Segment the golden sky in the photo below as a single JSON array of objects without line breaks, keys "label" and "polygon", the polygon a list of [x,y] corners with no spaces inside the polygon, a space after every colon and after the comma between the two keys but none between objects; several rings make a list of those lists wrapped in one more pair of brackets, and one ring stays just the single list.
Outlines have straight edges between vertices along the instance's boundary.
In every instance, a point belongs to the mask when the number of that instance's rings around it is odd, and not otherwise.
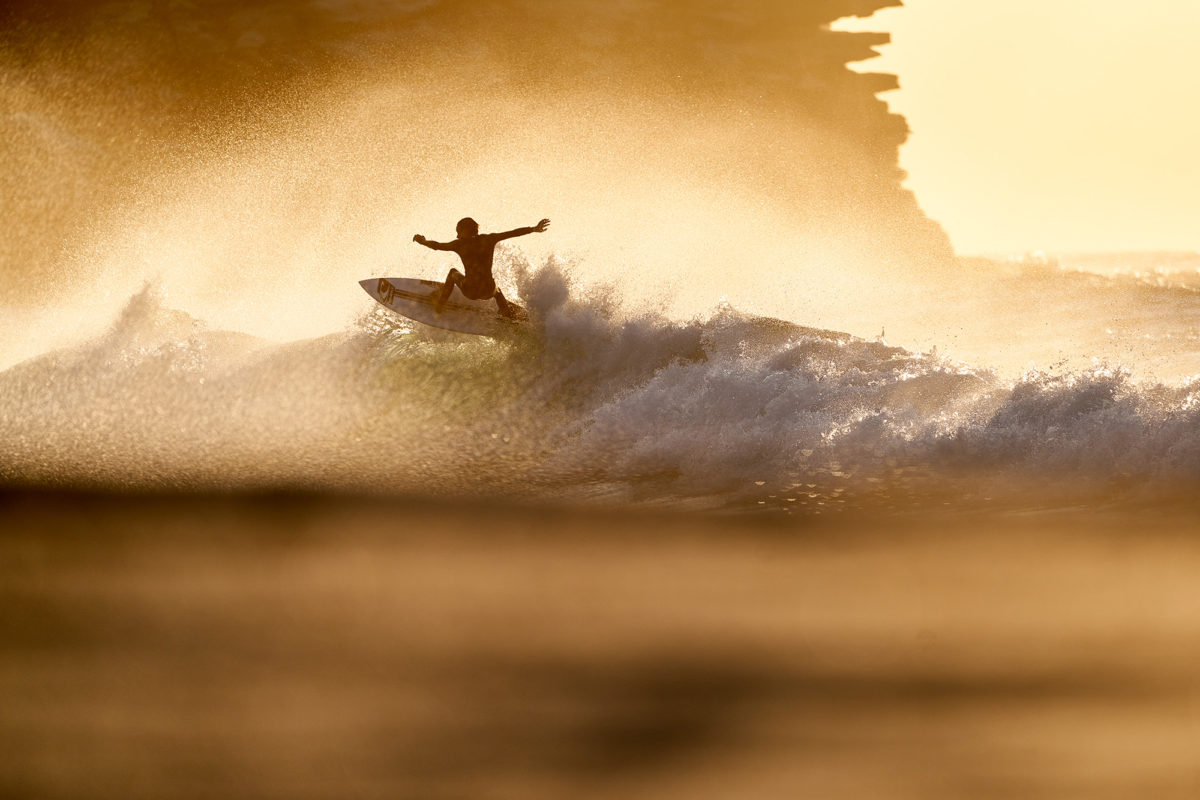
[{"label": "golden sky", "polygon": [[879,58],[857,65],[857,69],[899,74],[902,89],[883,95],[893,109],[907,118],[914,134],[900,155],[912,189],[927,212],[945,226],[960,254],[996,254],[1031,251],[1200,250],[1200,3],[1196,0],[1144,0],[1138,4],[1103,0],[908,0],[904,7],[883,10],[870,19],[840,22],[838,29],[890,31],[894,39]]}]

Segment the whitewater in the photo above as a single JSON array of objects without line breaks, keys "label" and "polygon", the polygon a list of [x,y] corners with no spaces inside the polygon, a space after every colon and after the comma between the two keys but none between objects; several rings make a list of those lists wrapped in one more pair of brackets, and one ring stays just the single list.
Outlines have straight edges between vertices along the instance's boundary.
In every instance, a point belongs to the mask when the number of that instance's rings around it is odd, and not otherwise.
[{"label": "whitewater", "polygon": [[[532,328],[505,341],[454,334],[411,323],[364,299],[358,320],[339,333],[280,343],[211,326],[168,302],[164,288],[150,283],[132,297],[102,335],[22,361],[0,371],[0,482],[11,485],[178,491],[290,489],[534,503],[665,507],[814,515],[858,508],[889,510],[935,506],[1055,508],[1076,504],[1192,503],[1200,484],[1200,377],[1183,374],[1172,380],[1146,380],[1132,364],[1096,359],[1082,367],[1055,365],[1015,373],[954,359],[934,347],[925,352],[740,310],[726,303],[684,321],[633,307],[614,288],[575,282],[570,264],[551,258],[536,265],[509,253],[498,270],[532,312]],[[1039,293],[1065,281],[1081,304],[1108,290],[1129,294],[1129,280],[1141,280],[1156,305],[1166,291],[1176,304],[1155,333],[1177,357],[1200,302],[1195,286],[1114,275],[1080,275],[1047,268],[1020,283]]]},{"label": "whitewater", "polygon": [[[1090,131],[1070,137],[1035,108],[1008,112],[993,76],[1052,92],[1079,84],[1052,72],[1047,54],[982,27],[955,38],[951,15],[995,15],[972,4],[845,0],[762,3],[321,0],[313,3],[8,0],[0,14],[0,465],[0,796],[82,798],[335,797],[610,798],[1195,798],[1200,614],[1200,253],[974,253],[919,184],[958,163],[1003,170],[1001,196],[956,168],[950,201],[999,247],[1195,247],[1194,236],[1168,236],[1188,166],[1165,161],[1173,131],[1148,126],[1067,185],[1005,145],[992,152],[896,113],[924,84],[940,107],[997,129],[1006,113],[1024,143],[1086,154]],[[460,260],[413,244],[414,233],[445,241],[466,214],[495,231],[553,218],[552,230],[500,245],[494,274],[505,295],[530,309],[531,325],[500,340],[441,331],[398,317],[363,292],[358,281],[388,276],[441,280]],[[956,54],[897,77],[872,71],[889,24],[851,33],[848,16],[927,5],[931,35]],[[1122,69],[1132,52],[1082,14],[1065,35],[1104,59],[1071,66],[1174,108],[1178,70],[1139,88]],[[944,77],[975,65],[974,106],[948,101]],[[909,137],[942,156],[933,173],[901,168]],[[1136,108],[1099,104],[1080,123],[1147,122]],[[1141,147],[1164,191],[1126,192]],[[1024,234],[1016,223],[1050,204],[1043,235]],[[1122,31],[1157,18],[1139,7]],[[1092,215],[1125,202],[1126,216]]]}]

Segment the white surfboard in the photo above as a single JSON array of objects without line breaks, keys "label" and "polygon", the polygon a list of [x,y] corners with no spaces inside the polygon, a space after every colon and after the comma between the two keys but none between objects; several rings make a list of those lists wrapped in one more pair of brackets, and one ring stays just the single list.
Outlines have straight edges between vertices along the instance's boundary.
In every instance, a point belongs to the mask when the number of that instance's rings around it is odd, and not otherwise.
[{"label": "white surfboard", "polygon": [[505,318],[499,314],[495,300],[471,300],[462,295],[457,286],[441,310],[435,310],[434,302],[443,285],[439,282],[421,279],[388,277],[363,280],[359,282],[365,291],[381,304],[405,317],[431,326],[464,333],[488,336],[498,336],[522,327],[527,316],[523,309],[514,305],[518,312],[519,320]]}]

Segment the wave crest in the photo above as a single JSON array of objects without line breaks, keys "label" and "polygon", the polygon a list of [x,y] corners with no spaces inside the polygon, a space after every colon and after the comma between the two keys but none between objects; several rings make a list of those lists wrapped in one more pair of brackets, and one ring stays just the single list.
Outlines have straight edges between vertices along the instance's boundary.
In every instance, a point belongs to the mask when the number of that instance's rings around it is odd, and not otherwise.
[{"label": "wave crest", "polygon": [[1194,490],[1200,481],[1200,380],[1174,387],[1136,382],[1127,371],[1102,365],[1083,372],[1031,372],[1012,382],[942,357],[721,307],[693,321],[671,321],[657,312],[626,309],[611,291],[572,286],[567,266],[552,261],[536,271],[516,262],[509,277],[534,318],[532,330],[504,342],[461,336],[406,323],[377,307],[341,334],[281,345],[209,328],[185,313],[165,307],[162,293],[149,286],[132,298],[106,334],[77,348],[50,353],[0,372],[0,440],[6,453],[0,475],[6,482],[188,488],[287,486],[481,496],[501,494],[539,500],[594,498],[825,510],[865,502],[921,502],[952,485],[957,496],[986,497],[1050,487],[1059,499],[1117,485],[1129,496]]}]

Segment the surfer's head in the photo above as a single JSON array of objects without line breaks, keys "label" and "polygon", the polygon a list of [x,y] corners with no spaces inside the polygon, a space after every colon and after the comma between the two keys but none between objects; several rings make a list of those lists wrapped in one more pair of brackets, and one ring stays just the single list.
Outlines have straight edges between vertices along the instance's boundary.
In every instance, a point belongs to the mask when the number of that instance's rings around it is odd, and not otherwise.
[{"label": "surfer's head", "polygon": [[458,222],[456,226],[456,232],[459,238],[465,238],[477,235],[479,232],[479,226],[476,221],[469,217],[465,217]]}]

